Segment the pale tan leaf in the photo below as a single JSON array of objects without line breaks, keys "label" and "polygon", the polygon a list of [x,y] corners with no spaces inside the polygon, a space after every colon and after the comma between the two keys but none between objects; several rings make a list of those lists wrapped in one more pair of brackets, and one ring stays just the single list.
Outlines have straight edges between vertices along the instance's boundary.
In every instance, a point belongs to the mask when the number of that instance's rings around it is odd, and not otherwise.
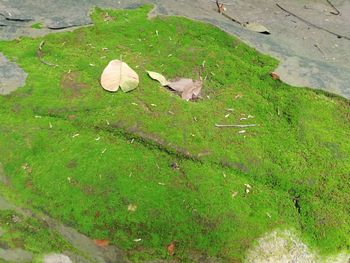
[{"label": "pale tan leaf", "polygon": [[187,101],[191,99],[197,98],[200,93],[202,85],[201,81],[193,81],[191,85],[186,86],[186,87],[182,94],[182,99],[187,100]]},{"label": "pale tan leaf", "polygon": [[187,100],[187,101],[198,97],[201,91],[202,85],[202,81],[193,81],[192,79],[188,79],[184,78],[170,83],[167,86],[181,94],[182,99]]},{"label": "pale tan leaf", "polygon": [[169,83],[167,86],[172,89],[179,92],[182,92],[187,89],[193,85],[193,81],[192,79],[188,79],[184,78],[185,79],[182,79]]},{"label": "pale tan leaf", "polygon": [[148,75],[154,80],[156,80],[163,86],[167,86],[169,83],[164,76],[159,73],[150,71],[147,71]]},{"label": "pale tan leaf", "polygon": [[260,33],[266,34],[270,34],[269,30],[264,26],[258,23],[251,23],[247,22],[249,23],[244,24],[244,28],[245,26],[248,30]]},{"label": "pale tan leaf", "polygon": [[139,77],[135,71],[129,67],[126,63],[119,60],[111,60],[107,66],[104,70],[101,76],[101,84],[104,89],[108,91],[115,92],[120,88],[125,92],[131,91],[137,87],[139,83]]}]

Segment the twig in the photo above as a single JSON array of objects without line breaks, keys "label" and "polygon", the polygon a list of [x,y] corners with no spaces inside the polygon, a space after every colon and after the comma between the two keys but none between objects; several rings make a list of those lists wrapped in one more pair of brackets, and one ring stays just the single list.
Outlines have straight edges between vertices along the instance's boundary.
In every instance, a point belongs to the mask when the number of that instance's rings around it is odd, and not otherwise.
[{"label": "twig", "polygon": [[220,128],[239,128],[254,127],[258,125],[256,124],[249,124],[243,125],[227,124],[229,125],[221,124],[215,124],[215,127]]},{"label": "twig", "polygon": [[220,4],[218,0],[216,0],[216,4],[218,9],[218,11],[221,15],[224,11],[224,6],[221,2]]},{"label": "twig", "polygon": [[320,47],[318,44],[314,44],[314,45],[320,52],[323,56],[325,59],[326,57],[326,56],[324,52]]},{"label": "twig", "polygon": [[330,12],[331,14],[336,15],[340,15],[340,11],[334,6],[330,0],[327,0],[327,3],[337,12]]},{"label": "twig", "polygon": [[236,19],[230,16],[223,12],[222,11],[222,15],[234,22],[237,23],[242,26],[245,24]]},{"label": "twig", "polygon": [[[235,4],[232,3],[220,3],[226,6],[231,6]],[[216,1],[212,0],[211,2],[217,3],[217,1],[215,0]]]},{"label": "twig", "polygon": [[350,37],[333,32],[327,29],[320,26],[316,25],[301,17],[295,14],[290,11],[287,10],[277,3],[276,2],[276,6],[280,8],[282,10],[290,15],[291,15],[307,24],[310,26],[314,27],[320,30],[322,30],[331,34],[334,35],[339,38],[343,38],[349,40],[350,40]]},{"label": "twig", "polygon": [[216,0],[215,2],[217,6],[218,10],[218,12],[230,20],[234,22],[239,24],[239,25],[243,26],[243,23],[236,19],[230,16],[225,13],[224,12],[224,4],[220,3],[219,4],[219,0]]},{"label": "twig", "polygon": [[43,60],[44,53],[43,53],[42,49],[45,43],[45,41],[41,41],[41,43],[39,45],[37,52],[37,56],[42,64],[44,64],[52,67],[56,67],[59,65],[53,64],[52,64]]}]

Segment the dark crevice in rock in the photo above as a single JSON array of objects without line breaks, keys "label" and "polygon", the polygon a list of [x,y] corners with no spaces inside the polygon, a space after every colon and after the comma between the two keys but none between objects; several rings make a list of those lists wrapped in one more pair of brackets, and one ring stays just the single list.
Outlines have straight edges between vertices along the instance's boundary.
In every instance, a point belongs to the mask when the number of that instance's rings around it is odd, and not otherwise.
[{"label": "dark crevice in rock", "polygon": [[22,22],[29,22],[33,20],[34,19],[28,18],[29,19],[14,18],[5,17],[5,18],[7,21]]},{"label": "dark crevice in rock", "polygon": [[20,22],[28,22],[33,21],[33,18],[29,17],[14,17],[11,15],[10,14],[6,15],[2,13],[0,13],[0,15],[4,17],[5,19],[5,20],[9,21]]},{"label": "dark crevice in rock", "polygon": [[194,154],[186,149],[168,142],[163,139],[157,135],[145,132],[135,125],[132,127],[125,127],[122,123],[118,122],[119,123],[111,123],[111,125],[105,128],[95,127],[97,129],[106,131],[113,134],[117,134],[129,140],[134,140],[145,146],[147,148],[155,148],[170,155],[174,156],[179,159],[192,160],[198,162],[203,162],[199,158],[198,154]]},{"label": "dark crevice in rock", "polygon": [[78,27],[82,26],[86,26],[93,25],[93,23],[87,23],[83,24],[79,24],[65,25],[47,25],[47,29],[48,28],[52,30],[60,30],[70,28]]}]

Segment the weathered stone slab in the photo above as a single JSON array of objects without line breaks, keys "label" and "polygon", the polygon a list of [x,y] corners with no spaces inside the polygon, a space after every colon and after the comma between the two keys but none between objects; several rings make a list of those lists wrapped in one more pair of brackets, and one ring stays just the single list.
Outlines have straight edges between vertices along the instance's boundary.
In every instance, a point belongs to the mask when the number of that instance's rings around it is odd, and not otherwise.
[{"label": "weathered stone slab", "polygon": [[50,254],[45,256],[44,257],[44,263],[72,263],[72,260],[67,256],[63,254]]},{"label": "weathered stone slab", "polygon": [[33,254],[30,252],[26,251],[22,249],[4,249],[0,248],[0,259],[11,262],[32,262]]},{"label": "weathered stone slab", "polygon": [[24,86],[27,75],[27,73],[22,70],[19,66],[14,63],[10,62],[1,52],[0,55],[0,95],[7,95],[14,91],[20,87]]}]

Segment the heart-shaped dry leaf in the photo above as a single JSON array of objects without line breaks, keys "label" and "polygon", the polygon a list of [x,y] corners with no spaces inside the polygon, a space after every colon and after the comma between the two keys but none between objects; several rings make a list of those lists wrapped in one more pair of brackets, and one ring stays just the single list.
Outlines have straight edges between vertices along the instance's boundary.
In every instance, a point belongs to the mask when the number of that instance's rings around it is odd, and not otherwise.
[{"label": "heart-shaped dry leaf", "polygon": [[150,71],[147,71],[148,75],[154,80],[156,80],[163,86],[167,86],[169,83],[164,76],[159,73]]},{"label": "heart-shaped dry leaf", "polygon": [[258,23],[251,23],[247,22],[249,23],[244,24],[244,28],[245,27],[249,30],[260,33],[265,34],[270,34],[269,30],[264,26]]},{"label": "heart-shaped dry leaf", "polygon": [[101,84],[104,89],[108,91],[115,92],[120,88],[125,92],[131,91],[137,87],[139,83],[139,78],[138,74],[125,63],[119,60],[111,60],[107,66],[104,70],[101,76]]}]

